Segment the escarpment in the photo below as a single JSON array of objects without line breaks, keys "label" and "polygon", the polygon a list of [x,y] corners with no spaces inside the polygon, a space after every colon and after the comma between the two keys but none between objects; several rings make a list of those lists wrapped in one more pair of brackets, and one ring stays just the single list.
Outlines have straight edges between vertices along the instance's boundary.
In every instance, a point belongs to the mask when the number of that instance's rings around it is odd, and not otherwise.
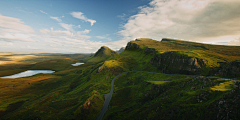
[{"label": "escarpment", "polygon": [[172,73],[189,74],[194,74],[198,73],[199,69],[200,69],[205,66],[206,66],[207,62],[206,60],[202,59],[189,57],[186,55],[178,54],[178,52],[174,51],[170,51],[172,52],[166,52],[162,54],[158,54],[154,55],[154,56],[150,61],[151,64],[155,65],[164,73]]},{"label": "escarpment", "polygon": [[125,50],[135,50],[139,49],[142,50],[139,45],[135,44],[137,43],[128,42],[127,46],[126,46]]},{"label": "escarpment", "polygon": [[218,72],[217,71],[217,75],[224,76],[239,77],[240,77],[240,73],[239,75],[240,71],[240,62],[238,61],[232,61],[234,62],[230,62],[226,64],[221,67],[220,68]]},{"label": "escarpment", "polygon": [[[153,48],[149,48],[148,46],[142,47],[140,47],[140,45],[134,42],[129,42],[126,47],[126,50],[133,50],[144,51],[144,54],[152,54],[154,55],[152,59],[149,61],[152,65],[156,66],[164,73],[171,73],[190,74],[198,74],[201,72],[200,69],[207,65],[207,60],[198,58],[189,57],[188,55],[180,54],[179,52],[175,51],[166,52],[159,54],[157,49]],[[135,41],[139,42],[137,39]]]}]

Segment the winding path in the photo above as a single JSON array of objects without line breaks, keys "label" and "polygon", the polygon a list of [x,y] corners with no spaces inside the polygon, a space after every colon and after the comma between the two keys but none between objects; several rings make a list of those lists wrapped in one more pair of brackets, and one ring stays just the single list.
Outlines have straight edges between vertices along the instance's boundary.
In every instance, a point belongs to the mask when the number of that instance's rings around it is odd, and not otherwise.
[{"label": "winding path", "polygon": [[[140,72],[153,73],[157,74],[172,75],[186,76],[190,76],[194,77],[197,75],[188,75],[172,74],[168,74],[162,73],[152,72],[144,71],[140,71],[132,70],[134,71],[130,71],[124,72],[114,77],[114,78],[111,83],[111,89],[109,93],[104,95],[105,99],[103,107],[101,111],[101,112],[96,120],[101,120],[103,117],[108,108],[110,101],[112,97],[114,87],[114,83],[115,79],[122,75],[123,74],[131,72]],[[235,79],[225,78],[211,76],[207,76],[208,77],[212,77],[214,78],[225,79],[237,81]]]}]

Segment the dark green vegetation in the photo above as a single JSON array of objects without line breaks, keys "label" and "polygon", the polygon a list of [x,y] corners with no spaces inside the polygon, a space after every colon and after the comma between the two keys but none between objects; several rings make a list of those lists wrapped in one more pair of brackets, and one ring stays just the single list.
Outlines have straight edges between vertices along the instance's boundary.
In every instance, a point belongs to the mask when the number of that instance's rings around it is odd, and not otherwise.
[{"label": "dark green vegetation", "polygon": [[[133,70],[144,71],[170,73],[179,74],[177,75],[169,75],[140,72],[133,72],[124,74],[115,80],[113,97],[110,103],[110,107],[106,113],[104,119],[198,119],[240,119],[240,109],[239,85],[240,61],[240,47],[235,47],[216,45],[211,45],[182,41],[167,39],[163,39],[162,42],[142,38],[128,43],[125,50],[119,54],[104,46],[99,49],[94,55],[65,55],[57,54],[46,57],[22,59],[21,63],[15,65],[5,64],[0,67],[1,72],[0,76],[8,75],[29,69],[49,69],[57,71],[52,74],[40,74],[25,78],[9,79],[0,79],[0,119],[85,119],[96,119],[102,108],[104,101],[103,95],[109,92],[111,87],[111,80],[120,73]],[[225,79],[219,79],[206,76],[214,76],[238,78],[234,81]],[[76,62],[84,62],[85,64],[75,67],[70,65]],[[185,76],[181,76],[181,74],[192,74],[196,77]],[[3,56],[0,60],[7,60],[8,58]],[[44,53],[39,56],[46,56]]]}]

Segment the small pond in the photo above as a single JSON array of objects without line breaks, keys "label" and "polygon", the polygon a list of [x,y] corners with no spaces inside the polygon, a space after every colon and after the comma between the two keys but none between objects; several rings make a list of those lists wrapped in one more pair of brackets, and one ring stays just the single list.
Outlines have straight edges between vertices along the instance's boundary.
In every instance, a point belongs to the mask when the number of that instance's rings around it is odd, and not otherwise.
[{"label": "small pond", "polygon": [[0,77],[1,78],[18,78],[32,76],[39,73],[53,73],[56,71],[48,70],[29,70],[16,74],[8,76]]},{"label": "small pond", "polygon": [[70,65],[74,66],[78,66],[83,64],[85,63],[77,63],[73,64]]}]

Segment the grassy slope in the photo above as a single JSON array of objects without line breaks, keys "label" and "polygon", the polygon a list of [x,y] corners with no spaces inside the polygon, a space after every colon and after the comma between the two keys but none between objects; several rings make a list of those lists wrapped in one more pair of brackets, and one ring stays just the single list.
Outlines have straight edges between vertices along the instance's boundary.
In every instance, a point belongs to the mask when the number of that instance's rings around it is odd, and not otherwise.
[{"label": "grassy slope", "polygon": [[[88,63],[75,67],[71,66],[72,63],[76,62],[76,60],[70,59],[53,59],[36,63],[33,67],[32,66],[25,66],[26,68],[37,69],[52,69],[58,71],[51,75],[45,74],[40,74],[33,76],[24,78],[12,79],[0,79],[1,90],[0,94],[0,118],[11,119],[34,119],[38,118],[47,119],[56,119],[56,117],[63,119],[69,119],[78,118],[78,111],[84,103],[88,100],[92,102],[93,111],[90,112],[89,119],[96,117],[101,109],[103,103],[103,99],[102,92],[100,95],[97,91],[104,91],[108,90],[106,86],[108,86],[104,80],[105,76],[97,75],[92,77],[91,73],[99,67],[99,65]],[[98,77],[98,81],[103,81],[102,84],[96,83],[93,79]]]},{"label": "grassy slope", "polygon": [[[34,119],[38,118],[43,119],[96,119],[102,107],[104,101],[103,94],[109,93],[111,80],[117,75],[122,72],[132,70],[139,70],[161,72],[154,66],[149,63],[154,54],[145,54],[144,51],[134,50],[127,50],[115,56],[101,57],[98,56],[93,59],[93,57],[87,59],[89,63],[75,67],[67,66],[76,61],[72,59],[58,59],[40,62],[34,66],[36,69],[42,67],[55,69],[57,72],[51,75],[47,75],[41,74],[26,78],[9,80],[5,79],[1,79],[1,85],[5,91],[0,93],[1,98],[0,109],[0,118],[19,119]],[[158,119],[162,118],[194,119],[204,119],[203,114],[207,114],[211,116],[211,112],[205,113],[209,107],[229,92],[232,88],[232,82],[223,80],[214,79],[208,80],[201,78],[192,78],[176,76],[150,74],[138,72],[136,73],[129,73],[122,76],[116,80],[114,93],[110,105],[111,106],[104,117],[108,119]],[[140,41],[131,41],[139,44],[143,49],[147,46],[150,48],[157,48],[160,53],[171,50],[180,50],[179,54],[186,54],[190,56],[204,56],[204,52],[210,54],[211,59],[219,57],[219,61],[224,61],[223,58],[229,61],[237,59],[240,56],[235,56],[229,52],[225,54],[217,54],[218,49],[210,51],[203,50],[203,47],[195,47],[190,51],[186,49],[188,47],[176,47],[176,43],[172,43],[168,41],[164,42],[160,42],[149,40],[142,40]],[[48,65],[53,60],[54,64]],[[187,118],[186,114],[192,115]],[[208,58],[206,55],[204,58]]]},{"label": "grassy slope", "polygon": [[[219,109],[213,106],[225,96],[229,94],[233,87],[234,81],[215,79],[210,79],[198,77],[186,77],[154,74],[137,72],[139,73],[127,73],[115,81],[115,87],[113,97],[110,103],[110,107],[103,119],[178,119],[215,119],[217,112],[215,111]],[[239,47],[217,46],[188,42],[169,40],[163,40],[163,42],[154,41],[149,39],[141,39],[136,41],[130,41],[139,45],[141,49],[149,48],[153,48],[157,49],[159,54],[169,51],[178,51],[179,54],[184,54],[190,56],[209,60],[208,65],[212,67],[217,67],[220,65],[216,62],[229,62],[239,60]],[[146,54],[140,50],[126,50],[120,54],[120,58],[131,58],[130,62],[134,60],[135,65],[131,69],[137,70],[152,71],[157,72],[156,66],[152,66],[149,62],[153,55],[154,54]],[[230,98],[225,101],[231,101]],[[221,52],[224,48],[226,50]],[[205,112],[210,111],[212,112]]]},{"label": "grassy slope", "polygon": [[238,46],[232,46],[216,45],[204,44],[192,42],[183,41],[171,39],[164,39],[160,42],[155,40],[143,38],[141,38],[130,42],[135,43],[140,46],[141,49],[149,48],[153,48],[157,50],[159,55],[160,54],[170,51],[177,51],[177,54],[182,55],[188,55],[186,56],[207,60],[207,63],[206,68],[203,68],[203,74],[207,75],[209,71],[211,71],[215,70],[221,66],[221,65],[226,63],[229,62],[236,61],[240,60],[240,47]]},{"label": "grassy slope", "polygon": [[[110,107],[106,114],[104,118],[107,119],[209,119],[205,115],[210,108],[209,106],[214,107],[213,104],[225,95],[229,93],[232,88],[233,81],[213,79],[210,80],[205,78],[195,77],[186,77],[166,75],[162,75],[137,72],[138,73],[128,73],[122,76],[115,81],[115,88],[114,92],[113,97],[110,103]],[[216,114],[208,114],[208,117],[214,117]]]},{"label": "grassy slope", "polygon": [[102,46],[96,53],[87,59],[87,62],[102,62],[110,58],[111,59],[113,57],[119,56],[117,55],[119,54],[109,48],[105,46]]}]

